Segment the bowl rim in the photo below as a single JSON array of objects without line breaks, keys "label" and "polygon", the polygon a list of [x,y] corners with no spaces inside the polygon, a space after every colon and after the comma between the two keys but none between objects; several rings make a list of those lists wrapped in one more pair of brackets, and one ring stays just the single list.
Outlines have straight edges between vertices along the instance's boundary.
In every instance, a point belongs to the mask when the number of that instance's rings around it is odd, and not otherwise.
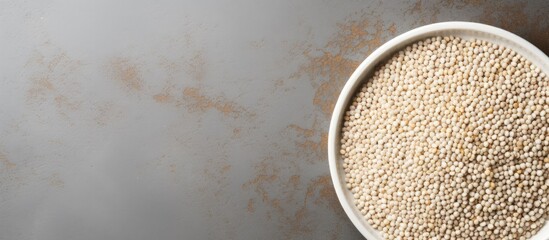
[{"label": "bowl rim", "polygon": [[340,93],[334,108],[330,123],[328,138],[328,156],[331,179],[334,186],[337,197],[347,216],[362,235],[368,239],[379,239],[379,236],[374,235],[374,232],[366,228],[364,217],[358,211],[348,196],[349,192],[346,188],[342,174],[340,174],[339,137],[343,116],[349,101],[353,96],[358,86],[360,86],[366,76],[374,71],[375,66],[405,46],[420,39],[435,35],[434,34],[452,30],[457,31],[473,31],[495,36],[514,44],[522,47],[521,56],[523,52],[528,52],[526,58],[533,62],[530,57],[536,58],[536,62],[542,63],[541,66],[536,64],[544,73],[549,73],[549,58],[542,51],[532,44],[524,39],[508,31],[492,26],[480,23],[459,21],[451,21],[447,22],[440,22],[422,26],[408,31],[397,36],[383,44],[370,54],[355,70],[345,84]]}]

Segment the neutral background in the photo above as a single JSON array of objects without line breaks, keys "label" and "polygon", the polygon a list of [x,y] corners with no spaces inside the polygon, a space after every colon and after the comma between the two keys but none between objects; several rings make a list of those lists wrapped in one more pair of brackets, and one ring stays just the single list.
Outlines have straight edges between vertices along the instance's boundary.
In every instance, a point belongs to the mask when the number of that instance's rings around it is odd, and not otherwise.
[{"label": "neutral background", "polygon": [[42,1],[0,0],[0,239],[150,240],[191,239],[361,239],[360,235],[345,216],[334,193],[328,171],[326,140],[331,111],[340,90],[356,66],[374,49],[398,34],[428,23],[453,20],[482,22],[504,28],[526,38],[545,52],[549,52],[549,1],[385,1],[114,1],[110,0],[78,1]]}]

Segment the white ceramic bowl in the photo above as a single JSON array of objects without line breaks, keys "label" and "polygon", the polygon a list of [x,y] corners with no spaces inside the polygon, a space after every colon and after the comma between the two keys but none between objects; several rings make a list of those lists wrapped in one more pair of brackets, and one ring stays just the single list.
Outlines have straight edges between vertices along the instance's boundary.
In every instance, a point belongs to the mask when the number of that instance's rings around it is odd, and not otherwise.
[{"label": "white ceramic bowl", "polygon": [[[447,36],[451,35],[460,37],[466,39],[479,39],[489,41],[506,47],[512,49],[524,57],[529,60],[547,74],[549,74],[549,58],[541,51],[533,45],[515,34],[509,32],[498,28],[483,24],[468,22],[444,22],[423,26],[409,31],[398,36],[387,42],[377,49],[364,60],[354,72],[345,85],[337,101],[331,120],[329,132],[328,146],[329,162],[332,179],[339,200],[346,213],[357,229],[369,240],[383,239],[381,233],[373,229],[365,220],[353,203],[353,198],[351,192],[346,189],[341,157],[339,153],[339,142],[342,122],[345,111],[357,88],[361,86],[367,79],[374,70],[375,66],[382,61],[385,60],[404,47],[412,43],[425,38],[435,36]],[[549,220],[543,228],[531,239],[536,240],[545,240],[549,239]]]}]

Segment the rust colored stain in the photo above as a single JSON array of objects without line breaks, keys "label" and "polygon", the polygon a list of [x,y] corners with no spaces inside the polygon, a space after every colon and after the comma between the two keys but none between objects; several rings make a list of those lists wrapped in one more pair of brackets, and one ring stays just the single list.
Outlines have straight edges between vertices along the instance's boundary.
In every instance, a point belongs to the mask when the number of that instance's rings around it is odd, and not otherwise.
[{"label": "rust colored stain", "polygon": [[194,55],[190,59],[188,62],[187,68],[186,72],[194,79],[198,81],[202,81],[204,79],[206,72],[206,62],[205,57],[203,51],[196,51]]},{"label": "rust colored stain", "polygon": [[394,22],[388,29],[388,30],[393,36],[395,35],[397,30],[396,28],[396,24]]},{"label": "rust colored stain", "polygon": [[221,113],[226,116],[229,116],[235,118],[241,117],[242,114],[246,114],[250,115],[246,109],[240,106],[234,102],[219,96],[214,98],[204,95],[199,88],[188,87],[183,90],[183,94],[182,99],[178,105],[185,105],[189,110],[204,112],[211,109],[215,110]]},{"label": "rust colored stain", "polygon": [[81,103],[77,101],[72,100],[68,97],[64,95],[60,94],[54,98],[55,103],[58,108],[71,110],[75,110],[79,109]]},{"label": "rust colored stain", "polygon": [[294,124],[291,124],[286,127],[294,130],[305,137],[310,137],[314,136],[315,132],[315,130],[313,129],[306,129]]},{"label": "rust colored stain", "polygon": [[158,103],[168,103],[173,101],[173,97],[170,93],[170,88],[165,88],[162,92],[157,94],[153,95],[153,99]]},{"label": "rust colored stain", "polygon": [[[408,13],[413,15],[411,24],[417,26],[417,27],[431,23],[437,22],[438,14],[441,12],[438,5],[433,6],[426,0],[427,5],[423,5],[424,1],[420,0],[412,4],[404,13],[406,14]],[[454,5],[452,3],[442,3],[443,7],[449,8]]]},{"label": "rust colored stain", "polygon": [[[306,202],[301,198],[294,198],[297,196],[305,197],[299,194],[305,193],[300,190],[301,178],[299,175],[295,174],[287,178],[280,178],[281,172],[289,166],[286,163],[283,168],[279,166],[273,157],[267,157],[255,166],[254,178],[241,185],[243,190],[252,190],[258,195],[261,200],[258,204],[263,204],[263,209],[266,209],[265,216],[267,220],[277,219],[279,231],[283,233],[286,239],[293,239],[304,236],[311,233],[314,228],[311,224],[313,220],[307,209]],[[298,209],[287,208],[283,206],[294,206],[299,205]],[[255,202],[255,198],[250,198],[248,202]]]},{"label": "rust colored stain", "polygon": [[[280,194],[276,194],[275,198],[269,190],[268,192],[269,187],[276,186],[281,180],[276,173],[278,169],[269,164],[263,163],[257,166],[258,173],[256,178],[245,184],[242,188],[254,187],[256,192],[263,196],[262,201],[268,208],[275,211],[267,211],[267,218],[272,220],[272,214],[277,214],[282,221],[280,227],[280,229],[288,239],[307,236],[312,233],[315,227],[310,208],[330,208],[338,217],[343,217],[344,213],[340,206],[332,186],[330,175],[323,175],[313,179],[308,183],[302,199],[295,201],[288,201],[288,193]],[[298,192],[301,181],[299,175],[293,175],[287,181],[288,184],[281,185],[286,189],[290,189],[291,192]],[[293,205],[300,204],[298,208],[292,211],[284,208],[282,204],[287,205]],[[336,227],[333,236],[340,236],[341,226]],[[248,204],[254,203],[254,199],[249,199]]]},{"label": "rust colored stain", "polygon": [[241,136],[241,130],[242,132],[241,128],[234,128],[233,131],[232,138],[237,138]]},{"label": "rust colored stain", "polygon": [[[326,48],[337,50],[337,55],[334,57],[343,57],[348,54],[359,53],[363,53],[366,49],[368,53],[371,52],[381,44],[382,35],[384,31],[383,23],[379,20],[376,20],[372,25],[372,21],[368,16],[364,19],[356,21],[349,21],[343,24],[338,24],[339,28],[339,32],[334,39],[328,42]],[[372,26],[372,30],[367,30]]]},{"label": "rust colored stain", "polygon": [[112,60],[110,64],[110,70],[113,77],[118,81],[125,87],[130,90],[137,91],[141,90],[143,86],[143,81],[140,73],[138,64],[134,63],[130,59],[124,58],[119,57]]},{"label": "rust colored stain", "polygon": [[[171,85],[163,89],[162,92],[152,95],[155,102],[163,104],[172,104],[177,107],[181,106],[193,112],[205,112],[210,110],[214,110],[222,114],[223,116],[228,117],[237,118],[246,117],[250,118],[255,116],[255,114],[249,111],[235,102],[222,96],[210,96],[203,93],[203,88],[199,87],[186,87],[181,90],[179,90],[181,95],[177,95],[171,94],[175,87]],[[238,135],[239,131],[234,132],[234,135]]]},{"label": "rust colored stain", "polygon": [[300,182],[300,176],[298,175],[292,175],[289,180],[289,183],[295,188],[297,188],[299,186]]},{"label": "rust colored stain", "polygon": [[284,85],[284,79],[278,78],[280,79],[278,79],[274,81],[274,85],[277,89],[278,88]]},{"label": "rust colored stain", "polygon": [[[321,133],[321,136],[320,141],[308,140],[303,141],[301,142],[297,141],[297,146],[305,150],[311,151],[314,152],[319,152],[319,155],[324,155],[324,154],[327,150],[327,140],[328,136],[327,133]],[[326,160],[327,159],[321,158],[317,158],[317,160],[322,161]]]},{"label": "rust colored stain", "polygon": [[247,208],[247,212],[249,213],[253,213],[255,212],[254,201],[253,199],[249,199],[248,201]]},{"label": "rust colored stain", "polygon": [[225,189],[230,183],[228,180],[228,175],[232,167],[227,161],[224,157],[223,159],[212,160],[208,160],[208,162],[203,170],[203,176],[206,183],[203,187],[205,187],[200,191],[203,193],[212,193],[213,197],[219,197],[225,193]]},{"label": "rust colored stain", "polygon": [[159,63],[158,63],[161,68],[167,73],[168,80],[174,80],[176,74],[183,70],[184,60],[183,56],[175,59],[172,59],[168,58],[165,56],[160,56]]},{"label": "rust colored stain", "polygon": [[303,153],[306,160],[310,162],[326,161],[327,155],[328,134],[321,124],[315,119],[313,125],[310,129],[297,126],[293,124],[289,125],[286,129],[290,130],[292,140],[295,139],[295,145],[300,149],[299,153]]},{"label": "rust colored stain", "polygon": [[[342,74],[339,83],[337,88],[336,84],[329,82],[325,82],[320,85],[316,90],[313,101],[313,104],[320,107],[322,111],[326,116],[330,115],[334,108],[337,97],[339,94],[343,84],[346,80]],[[341,66],[341,71],[345,71],[349,77],[352,72],[359,64],[357,61],[346,60],[334,59],[340,62],[336,63]],[[328,64],[333,64],[332,62]],[[327,56],[328,58],[331,56]]]},{"label": "rust colored stain", "polygon": [[0,153],[0,162],[3,164],[4,168],[5,169],[10,170],[16,168],[17,165],[9,160],[5,155],[6,154]]},{"label": "rust colored stain", "polygon": [[[476,7],[482,5],[482,4],[487,1],[479,0],[445,0],[441,2],[444,7],[454,7],[458,9],[461,9],[465,7]],[[494,4],[490,5],[493,6],[493,5]]]},{"label": "rust colored stain", "polygon": [[72,59],[63,50],[55,49],[56,52],[47,57],[37,51],[32,54],[25,66],[31,74],[29,75],[30,85],[28,89],[26,99],[28,105],[35,106],[46,104],[51,104],[55,106],[59,114],[66,117],[68,113],[76,111],[80,108],[81,102],[75,99],[78,95],[79,84],[75,81],[78,71],[82,65],[80,61]]},{"label": "rust colored stain", "polygon": [[322,134],[321,132],[320,145],[320,149],[325,152],[327,152],[328,137],[328,133],[323,132]]},{"label": "rust colored stain", "polygon": [[274,197],[271,196],[272,192],[268,189],[279,182],[279,173],[280,169],[276,167],[270,162],[274,158],[268,157],[263,161],[255,166],[255,177],[242,185],[242,190],[252,189],[257,194],[261,197],[261,202],[268,207],[267,215],[270,216],[272,211],[278,214],[284,214],[284,209],[280,207],[280,202],[276,196]]},{"label": "rust colored stain", "polygon": [[170,164],[169,167],[171,173],[176,173],[177,169],[177,166],[174,164]]},{"label": "rust colored stain", "polygon": [[174,95],[173,92],[175,89],[174,85],[170,82],[173,80],[168,80],[168,84],[159,92],[150,94],[155,102],[161,104],[175,104],[177,101],[178,96]]},{"label": "rust colored stain", "polygon": [[422,0],[420,0],[416,1],[413,5],[413,6],[410,10],[411,13],[418,13],[422,12],[423,8],[422,7]]},{"label": "rust colored stain", "polygon": [[269,195],[269,190],[268,192],[264,185],[268,185],[272,184],[279,179],[279,169],[274,167],[273,165],[268,162],[268,160],[273,158],[268,158],[264,161],[255,166],[256,173],[255,177],[251,180],[243,184],[241,188],[246,189],[253,187],[255,192],[261,195],[263,202],[270,203],[272,202]]},{"label": "rust colored stain", "polygon": [[226,174],[230,171],[231,167],[231,165],[224,165],[221,169],[220,173],[225,175]]},{"label": "rust colored stain", "polygon": [[174,59],[170,59],[164,56],[160,57],[159,67],[166,75],[164,81],[164,87],[160,92],[152,94],[152,97],[155,102],[163,104],[169,103],[173,103],[176,97],[174,96],[172,91],[176,89],[175,84],[177,80],[179,73],[184,70],[185,61],[183,57],[181,57]]},{"label": "rust colored stain", "polygon": [[313,232],[308,223],[308,219],[310,222],[309,216],[307,212],[306,206],[302,206],[304,207],[299,208],[294,214],[293,218],[288,219],[288,224],[291,228],[289,234],[291,236],[300,235],[305,234]]},{"label": "rust colored stain", "polygon": [[153,99],[157,102],[162,103],[166,103],[170,101],[171,100],[171,96],[169,94],[165,93],[159,93],[161,94],[157,94],[153,96]]},{"label": "rust colored stain", "polygon": [[94,105],[94,108],[96,115],[94,118],[94,120],[97,125],[104,126],[108,124],[110,122],[117,118],[119,118],[123,115],[121,111],[116,109],[114,104],[110,102],[105,102],[107,103],[98,103]]},{"label": "rust colored stain", "polygon": [[341,207],[334,189],[332,184],[330,175],[322,175],[312,180],[308,185],[306,194],[305,203],[310,198],[314,198],[313,204],[318,205],[323,205],[328,207],[334,211],[334,213],[341,215],[344,214]]},{"label": "rust colored stain", "polygon": [[66,61],[70,60],[70,59],[65,52],[61,52],[53,56],[53,58],[48,62],[47,66],[50,71],[54,71],[54,70],[57,66],[61,64],[61,65],[66,63]]},{"label": "rust colored stain", "polygon": [[[356,21],[349,21],[343,24],[338,24],[339,30],[335,37],[330,41],[320,50],[313,52],[306,50],[302,53],[309,61],[300,67],[298,72],[291,77],[295,78],[305,75],[312,81],[313,85],[316,89],[312,104],[319,107],[326,116],[330,115],[343,85],[365,56],[376,48],[381,45],[383,33],[390,29],[385,29],[381,21],[377,20],[373,24],[369,16],[364,19]],[[316,52],[322,52],[319,56]],[[360,56],[359,60],[357,60],[357,56]]]},{"label": "rust colored stain", "polygon": [[44,76],[40,78],[33,81],[33,83],[27,92],[29,100],[30,99],[38,99],[42,97],[46,93],[54,90],[54,87],[50,80]]},{"label": "rust colored stain", "polygon": [[[231,183],[229,176],[232,167],[227,160],[227,155],[222,155],[206,160],[206,164],[202,170],[201,176],[197,178],[196,187],[195,198],[200,199],[200,211],[207,217],[209,222],[213,221],[222,224],[217,224],[216,228],[222,230],[224,238],[233,239],[236,235],[235,231],[237,222],[233,221],[235,219],[230,215],[239,214],[233,211],[228,215],[218,213],[226,211],[228,207],[234,207],[228,203],[230,203],[231,196],[235,193],[231,191],[229,187]],[[241,214],[246,212],[244,210]]]}]

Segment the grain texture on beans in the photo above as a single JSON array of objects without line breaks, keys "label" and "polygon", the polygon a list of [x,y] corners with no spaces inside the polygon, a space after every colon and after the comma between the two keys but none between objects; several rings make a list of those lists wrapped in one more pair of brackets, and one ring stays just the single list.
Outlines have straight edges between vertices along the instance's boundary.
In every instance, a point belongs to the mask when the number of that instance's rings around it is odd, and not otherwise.
[{"label": "grain texture on beans", "polygon": [[380,65],[371,78],[366,81],[353,98],[345,113],[340,145],[347,189],[352,192],[356,206],[371,226],[382,232],[387,239],[529,239],[544,225],[548,216],[549,158],[549,78],[535,65],[511,49],[482,40],[467,40],[452,36],[428,38],[410,45],[395,54],[386,62]]}]

